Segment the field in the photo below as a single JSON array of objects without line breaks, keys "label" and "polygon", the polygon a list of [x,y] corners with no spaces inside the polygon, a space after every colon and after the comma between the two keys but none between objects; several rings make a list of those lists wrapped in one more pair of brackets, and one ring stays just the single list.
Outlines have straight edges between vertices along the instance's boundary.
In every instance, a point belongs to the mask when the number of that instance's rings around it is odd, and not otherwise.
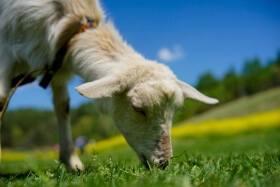
[{"label": "field", "polygon": [[206,122],[202,122],[197,124],[188,124],[173,128],[173,134],[174,158],[171,159],[171,164],[163,171],[157,168],[145,169],[139,162],[133,151],[124,143],[122,137],[116,137],[87,147],[88,153],[81,157],[86,167],[85,172],[69,173],[56,159],[56,153],[50,152],[46,152],[42,154],[32,153],[26,153],[4,152],[2,167],[2,174],[0,180],[0,186],[110,186],[280,186],[280,110],[274,111],[261,113],[238,118],[233,118]]}]

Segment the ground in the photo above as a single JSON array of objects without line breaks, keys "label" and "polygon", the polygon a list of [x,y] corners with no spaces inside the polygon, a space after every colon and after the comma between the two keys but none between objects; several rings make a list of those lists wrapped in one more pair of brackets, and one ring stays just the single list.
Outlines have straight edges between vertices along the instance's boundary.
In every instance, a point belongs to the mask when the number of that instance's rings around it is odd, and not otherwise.
[{"label": "ground", "polygon": [[46,160],[34,159],[30,158],[25,161],[13,162],[4,162],[1,169],[5,172],[0,179],[0,186],[61,186],[280,186],[280,127],[263,130],[256,130],[230,136],[221,136],[189,137],[184,137],[178,138],[173,141],[174,147],[174,154],[179,156],[172,159],[172,163],[164,171],[156,168],[151,168],[151,170],[147,170],[140,164],[132,150],[126,145],[117,146],[110,150],[103,151],[100,153],[93,153],[82,156],[86,169],[82,172],[70,173],[65,169],[63,165],[59,165],[55,159]]}]

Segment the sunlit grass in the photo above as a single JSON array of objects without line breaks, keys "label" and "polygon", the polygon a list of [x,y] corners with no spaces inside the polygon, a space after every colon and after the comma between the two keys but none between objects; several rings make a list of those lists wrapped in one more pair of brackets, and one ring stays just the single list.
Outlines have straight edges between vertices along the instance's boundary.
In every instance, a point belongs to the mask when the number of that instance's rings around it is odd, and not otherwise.
[{"label": "sunlit grass", "polygon": [[34,151],[24,152],[8,151],[4,150],[2,153],[2,161],[5,162],[18,161],[30,159],[44,159],[57,158],[58,156],[58,152],[56,151]]},{"label": "sunlit grass", "polygon": [[174,141],[174,149],[176,155],[187,148],[187,151],[179,157],[171,160],[171,164],[164,171],[154,167],[149,170],[145,169],[140,163],[136,156],[127,146],[118,146],[104,152],[87,154],[82,157],[85,167],[85,171],[73,173],[67,171],[65,167],[57,163],[55,159],[45,160],[30,158],[23,162],[7,162],[3,163],[2,168],[3,175],[0,174],[0,186],[105,186],[140,186],[138,187],[147,186],[151,187],[158,186],[162,187],[167,186],[224,186],[279,186],[280,182],[280,144],[280,127],[269,129],[256,130],[235,135],[229,136],[187,137],[181,137]]}]

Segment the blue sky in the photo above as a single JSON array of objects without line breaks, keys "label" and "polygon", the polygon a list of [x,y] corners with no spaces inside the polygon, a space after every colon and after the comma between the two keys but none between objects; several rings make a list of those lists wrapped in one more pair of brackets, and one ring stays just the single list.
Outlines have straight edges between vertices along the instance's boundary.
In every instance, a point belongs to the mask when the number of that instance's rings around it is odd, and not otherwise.
[{"label": "blue sky", "polygon": [[[147,58],[165,63],[171,68],[180,79],[194,85],[201,74],[207,71],[213,72],[215,76],[219,77],[223,76],[230,67],[234,67],[240,71],[245,60],[257,57],[265,62],[275,57],[276,52],[280,50],[280,0],[135,0],[131,1],[127,0],[103,0],[102,3],[108,17],[114,21],[116,26],[125,40]],[[10,102],[9,109],[33,107],[48,109],[52,109],[51,96],[51,89],[43,90],[35,83],[18,89],[16,93]],[[69,90],[71,97],[71,106],[75,107],[84,102],[90,101],[81,97],[73,88],[82,82],[82,79],[75,77],[69,86]]]}]

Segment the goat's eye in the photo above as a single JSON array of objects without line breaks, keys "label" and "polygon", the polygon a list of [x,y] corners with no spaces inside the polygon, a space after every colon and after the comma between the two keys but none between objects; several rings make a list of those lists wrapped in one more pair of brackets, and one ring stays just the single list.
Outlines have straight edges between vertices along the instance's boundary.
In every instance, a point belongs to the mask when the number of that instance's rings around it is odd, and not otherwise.
[{"label": "goat's eye", "polygon": [[134,111],[141,115],[146,117],[147,116],[145,111],[141,108],[135,107],[133,106]]}]

